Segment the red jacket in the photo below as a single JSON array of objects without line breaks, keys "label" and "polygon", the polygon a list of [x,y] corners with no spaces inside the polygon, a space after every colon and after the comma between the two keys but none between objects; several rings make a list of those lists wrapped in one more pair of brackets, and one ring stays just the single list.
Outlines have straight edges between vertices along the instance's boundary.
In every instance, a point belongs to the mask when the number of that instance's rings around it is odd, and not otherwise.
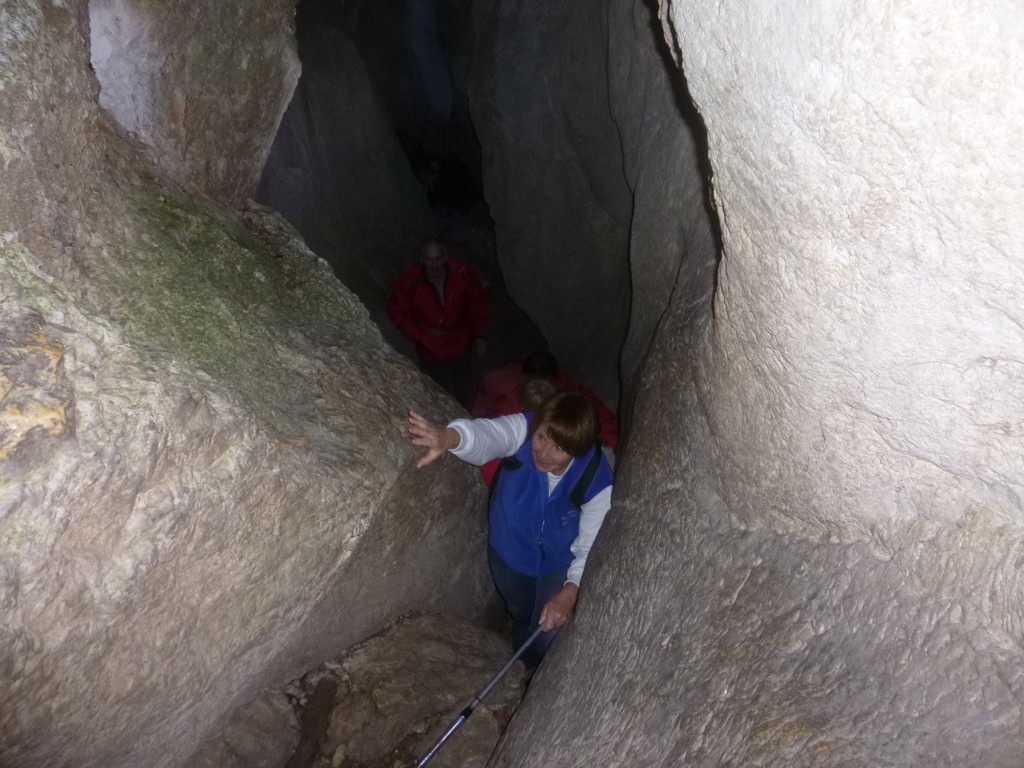
[{"label": "red jacket", "polygon": [[417,353],[421,360],[432,362],[443,362],[460,358],[471,352],[474,339],[485,335],[487,320],[487,305],[485,293],[469,264],[449,256],[444,291],[445,300],[442,306],[435,289],[428,279],[421,264],[416,264],[398,277],[388,304],[388,315],[395,326],[415,343]]}]

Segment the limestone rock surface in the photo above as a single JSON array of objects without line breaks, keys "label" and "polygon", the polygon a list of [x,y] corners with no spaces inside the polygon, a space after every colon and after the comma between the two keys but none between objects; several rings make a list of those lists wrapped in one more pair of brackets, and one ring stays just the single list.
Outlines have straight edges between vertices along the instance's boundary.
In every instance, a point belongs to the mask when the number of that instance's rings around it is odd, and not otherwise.
[{"label": "limestone rock surface", "polygon": [[426,195],[415,179],[391,123],[369,79],[367,70],[353,42],[314,7],[300,16],[298,34],[305,69],[285,114],[262,175],[258,199],[282,212],[318,254],[331,264],[339,278],[365,302],[375,317],[380,314],[396,276],[415,261],[415,249],[421,239],[433,235],[433,221]]},{"label": "limestone rock surface", "polygon": [[699,315],[714,285],[705,278],[715,266],[718,253],[717,221],[710,205],[706,163],[706,138],[701,118],[692,105],[682,73],[676,66],[649,2],[635,0],[631,2],[607,2],[609,67],[599,75],[608,79],[609,107],[620,136],[624,177],[632,198],[628,250],[630,303],[627,335],[623,343],[620,364],[624,403],[632,403],[635,382],[670,300]]},{"label": "limestone rock surface", "polygon": [[706,11],[666,5],[694,96],[707,121],[726,246],[718,287],[715,330],[702,362],[701,382],[728,504],[746,521],[840,537],[872,539],[884,547],[910,524],[959,525],[978,511],[1017,525],[1024,520],[1024,455],[1021,451],[1024,342],[1020,313],[1024,220],[1010,213],[1024,197],[1021,164],[1024,93],[1017,75],[1024,58],[1013,41],[1024,23],[1022,11],[995,1],[931,12],[930,4],[914,1],[883,12],[864,2],[846,2],[833,13],[802,14],[792,5],[769,11],[767,26],[758,30],[762,15],[716,17],[713,36],[701,22]]},{"label": "limestone rock surface", "polygon": [[99,103],[122,127],[144,143],[159,166],[181,183],[191,183],[216,198],[233,203],[253,194],[284,109],[292,95],[301,68],[296,53],[293,23],[295,0],[262,0],[245,3],[197,3],[180,0],[89,0],[88,7],[91,43],[91,62],[101,86]]},{"label": "limestone rock surface", "polygon": [[1021,322],[1024,181],[1019,168],[1024,136],[1020,46],[1024,16],[1013,4],[844,3],[814,10],[797,3],[660,3],[665,32],[706,123],[724,250],[712,306],[674,301],[660,326],[640,386],[628,452],[618,467],[615,503],[589,561],[575,621],[545,660],[491,765],[754,766],[1020,766],[1024,716],[1022,555]]},{"label": "limestone rock surface", "polygon": [[104,118],[89,63],[87,3],[14,0],[0,11],[0,396],[0,765],[22,768],[177,766],[257,693],[293,678],[415,608],[479,616],[491,591],[483,556],[483,488],[474,470],[451,460],[417,471],[404,436],[405,413],[411,406],[440,420],[455,415],[457,406],[384,345],[366,310],[275,214],[255,206],[240,214],[191,195],[156,168]]}]

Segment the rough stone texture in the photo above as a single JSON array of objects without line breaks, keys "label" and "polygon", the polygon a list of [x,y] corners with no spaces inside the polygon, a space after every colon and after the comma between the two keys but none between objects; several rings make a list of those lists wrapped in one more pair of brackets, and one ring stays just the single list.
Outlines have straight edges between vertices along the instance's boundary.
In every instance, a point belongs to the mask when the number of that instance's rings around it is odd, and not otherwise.
[{"label": "rough stone texture", "polygon": [[261,0],[257,2],[198,3],[181,0],[90,0],[91,61],[101,86],[100,103],[123,127],[148,146],[155,161],[179,183],[191,183],[220,200],[237,201],[253,194],[281,116],[293,92],[300,71],[293,32],[294,0]]},{"label": "rough stone texture", "polygon": [[474,470],[452,461],[414,472],[415,451],[403,441],[404,413],[410,405],[441,419],[455,414],[457,407],[385,346],[364,309],[280,219],[257,207],[242,216],[189,196],[150,166],[106,124],[89,67],[87,7],[85,3],[13,0],[0,9],[0,442],[0,763],[21,768],[177,766],[234,711],[260,691],[293,678],[414,608],[479,616],[490,588],[483,557],[483,488]]},{"label": "rough stone texture", "polygon": [[[334,767],[365,768],[382,765],[415,765],[512,656],[507,640],[470,623],[432,614],[409,616],[303,680],[303,687],[310,690],[323,685],[323,677],[333,678],[336,692],[327,727],[319,740],[319,757],[311,764],[322,768]],[[525,670],[517,662],[429,763],[437,768],[481,768],[487,760],[525,690]]]},{"label": "rough stone texture", "polygon": [[712,36],[702,10],[673,9],[672,18],[696,100],[706,115],[727,246],[719,281],[715,332],[704,357],[702,380],[727,500],[744,520],[830,535],[874,539],[887,549],[889,537],[920,518],[943,526],[961,523],[974,509],[1020,523],[1024,506],[1022,325],[1022,218],[1016,215],[1024,180],[1021,152],[1024,118],[1019,72],[1024,56],[1015,42],[1024,20],[1020,9],[998,1],[944,9],[914,0],[894,9],[851,1],[826,14],[787,4],[769,12],[716,16]]},{"label": "rough stone texture", "polygon": [[287,764],[299,740],[299,724],[295,711],[288,697],[282,691],[266,691],[233,715],[227,727],[188,761],[189,768],[280,768]]},{"label": "rough stone texture", "polygon": [[[882,558],[863,542],[829,543],[738,527],[714,487],[715,475],[706,460],[709,437],[693,388],[678,385],[692,372],[675,363],[642,388],[632,445],[662,445],[632,454],[619,473],[616,507],[602,534],[605,545],[592,554],[578,616],[538,672],[492,766],[775,766],[995,766],[1019,767],[1022,742],[1021,580],[1016,564],[1024,553],[1019,533],[980,519],[931,539],[911,541],[890,558]],[[648,480],[671,474],[673,483]]]},{"label": "rough stone texture", "polygon": [[663,3],[667,29],[707,125],[725,251],[714,304],[697,311],[676,300],[661,325],[640,386],[629,450],[618,470],[615,505],[589,562],[577,617],[541,668],[492,765],[506,766],[1019,766],[1024,748],[1024,635],[1021,510],[1021,329],[1024,113],[1020,77],[1024,14],[1013,4],[848,3],[815,9],[797,3]]},{"label": "rough stone texture", "polygon": [[318,254],[330,262],[337,275],[365,302],[375,316],[381,315],[395,276],[413,262],[417,242],[432,233],[433,219],[424,192],[415,179],[389,119],[381,107],[355,45],[330,22],[331,17],[314,5],[299,14],[299,42],[304,71],[283,120],[261,179],[258,199],[282,212]]}]

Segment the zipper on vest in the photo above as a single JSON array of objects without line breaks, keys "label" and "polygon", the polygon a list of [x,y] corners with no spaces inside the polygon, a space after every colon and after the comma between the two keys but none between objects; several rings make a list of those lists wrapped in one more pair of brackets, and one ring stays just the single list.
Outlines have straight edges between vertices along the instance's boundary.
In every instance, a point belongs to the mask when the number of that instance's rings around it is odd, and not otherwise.
[{"label": "zipper on vest", "polygon": [[546,559],[546,555],[545,555],[543,538],[545,523],[546,525],[546,514],[544,519],[542,520],[542,524],[540,530],[540,535],[538,541],[539,548],[542,561]]}]

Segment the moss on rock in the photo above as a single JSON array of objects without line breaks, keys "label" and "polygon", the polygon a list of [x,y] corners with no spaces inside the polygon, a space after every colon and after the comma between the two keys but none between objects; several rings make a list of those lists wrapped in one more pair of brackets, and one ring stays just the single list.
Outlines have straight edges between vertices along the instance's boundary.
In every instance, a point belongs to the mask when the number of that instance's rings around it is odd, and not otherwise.
[{"label": "moss on rock", "polygon": [[380,337],[363,306],[336,281],[328,265],[309,251],[280,219],[268,211],[251,211],[242,219],[171,190],[137,189],[131,197],[135,212],[134,229],[112,249],[105,270],[97,276],[101,303],[129,337],[144,345],[156,344],[222,383],[249,401],[259,413],[268,414],[287,409],[299,398],[308,399],[308,393],[294,385],[294,343],[296,334],[338,346],[380,345]]}]

